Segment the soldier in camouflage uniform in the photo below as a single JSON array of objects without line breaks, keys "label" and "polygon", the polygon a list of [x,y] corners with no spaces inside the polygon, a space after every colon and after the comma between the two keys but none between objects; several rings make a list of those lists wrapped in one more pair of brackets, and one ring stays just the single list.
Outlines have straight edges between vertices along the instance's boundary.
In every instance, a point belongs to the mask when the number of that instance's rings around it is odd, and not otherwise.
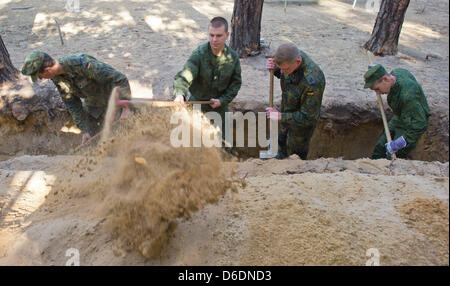
[{"label": "soldier in camouflage uniform", "polygon": [[[175,77],[173,85],[175,100],[183,103],[187,98],[189,90],[190,96],[188,101],[211,101],[211,105],[202,105],[201,110],[203,112],[215,111],[221,115],[222,123],[221,130],[224,130],[225,122],[225,114],[228,110],[228,105],[237,95],[242,83],[241,76],[241,68],[239,58],[236,52],[226,45],[225,43],[229,35],[227,21],[221,17],[217,17],[211,20],[209,27],[209,42],[201,45],[194,51],[182,69]],[[221,138],[225,138],[223,132]]]},{"label": "soldier in camouflage uniform", "polygon": [[294,44],[288,43],[280,46],[277,50],[273,59],[269,58],[266,65],[268,69],[274,69],[274,75],[280,79],[282,93],[281,112],[271,107],[266,108],[268,118],[281,121],[281,127],[278,138],[279,148],[277,158],[282,159],[296,153],[301,159],[306,159],[309,148],[309,143],[319,118],[322,99],[325,87],[325,78],[323,73],[319,67],[309,56],[299,49]]},{"label": "soldier in camouflage uniform", "polygon": [[[33,51],[25,60],[22,70],[22,74],[31,76],[33,82],[39,79],[51,79],[56,86],[64,103],[72,116],[75,123],[83,132],[83,143],[101,130],[110,95],[114,87],[120,87],[119,99],[131,99],[130,87],[126,76],[108,65],[87,54],[75,54],[60,58],[56,61],[47,54],[39,51]],[[81,98],[85,101],[83,106]]]},{"label": "soldier in camouflage uniform", "polygon": [[370,66],[368,71],[364,74],[365,84],[364,88],[369,88],[373,90],[378,94],[388,94],[387,101],[393,112],[393,118],[389,121],[388,125],[393,141],[387,144],[387,139],[384,131],[379,139],[372,155],[372,159],[389,158],[394,153],[400,158],[406,158],[409,153],[415,148],[417,142],[428,127],[428,119],[430,115],[430,110],[424,93],[420,85],[412,74],[408,70],[399,68],[393,70],[390,74],[386,72],[383,66],[378,64],[374,66]]}]

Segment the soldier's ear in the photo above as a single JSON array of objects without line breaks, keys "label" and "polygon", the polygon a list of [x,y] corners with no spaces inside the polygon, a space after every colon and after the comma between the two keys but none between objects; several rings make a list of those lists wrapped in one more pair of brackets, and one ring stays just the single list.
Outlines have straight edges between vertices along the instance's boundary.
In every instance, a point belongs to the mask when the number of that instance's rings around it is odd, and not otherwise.
[{"label": "soldier's ear", "polygon": [[50,67],[48,67],[44,68],[44,72],[45,72],[50,75],[55,75],[56,73],[56,68],[55,70],[54,66]]},{"label": "soldier's ear", "polygon": [[387,82],[390,78],[388,75],[384,75],[381,79],[382,81]]}]

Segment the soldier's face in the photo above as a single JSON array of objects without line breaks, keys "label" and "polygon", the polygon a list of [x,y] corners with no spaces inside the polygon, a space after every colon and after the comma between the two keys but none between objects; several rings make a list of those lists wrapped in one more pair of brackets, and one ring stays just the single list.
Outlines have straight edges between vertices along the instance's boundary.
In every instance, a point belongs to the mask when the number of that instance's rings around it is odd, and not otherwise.
[{"label": "soldier's face", "polygon": [[39,72],[38,75],[39,79],[52,79],[56,76],[55,75],[53,71],[50,67],[47,67],[46,69],[45,67],[43,72]]},{"label": "soldier's face", "polygon": [[375,83],[370,89],[376,92],[376,94],[387,94],[390,92],[391,86],[391,82],[390,82],[388,77],[387,76],[383,76],[379,81],[375,82]]},{"label": "soldier's face", "polygon": [[281,70],[281,72],[288,75],[295,71],[301,64],[301,58],[300,58],[290,62],[288,62],[280,64],[279,66]]},{"label": "soldier's face", "polygon": [[211,47],[215,50],[222,50],[228,38],[229,34],[230,33],[225,31],[225,26],[223,26],[216,28],[210,26],[208,30],[209,32],[209,41],[211,45]]}]

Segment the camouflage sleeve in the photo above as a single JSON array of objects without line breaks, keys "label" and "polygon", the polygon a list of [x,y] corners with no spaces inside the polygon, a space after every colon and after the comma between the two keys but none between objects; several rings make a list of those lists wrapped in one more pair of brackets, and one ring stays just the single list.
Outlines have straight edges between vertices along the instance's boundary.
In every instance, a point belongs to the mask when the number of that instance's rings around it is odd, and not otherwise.
[{"label": "camouflage sleeve", "polygon": [[129,83],[127,77],[122,73],[113,68],[112,66],[91,58],[80,58],[81,62],[80,68],[80,72],[87,78],[91,79],[98,83],[102,85],[108,85],[112,88],[116,87],[120,87],[120,99],[131,99],[131,93]]},{"label": "camouflage sleeve", "polygon": [[200,65],[200,56],[197,51],[193,51],[195,52],[191,55],[181,71],[177,73],[174,79],[173,86],[174,91],[173,94],[175,96],[181,94],[184,96],[185,100],[190,86],[195,78],[197,77]]},{"label": "camouflage sleeve", "polygon": [[282,113],[281,123],[290,123],[295,125],[299,127],[309,128],[314,126],[319,118],[322,99],[324,88],[312,86],[306,90],[302,96],[307,96],[299,111],[294,112]]},{"label": "camouflage sleeve", "polygon": [[235,66],[232,77],[231,76],[231,81],[228,87],[225,92],[219,99],[222,105],[226,105],[228,104],[235,98],[239,91],[241,87],[242,82],[241,73],[241,68],[239,59],[237,59],[235,65]]},{"label": "camouflage sleeve", "polygon": [[408,144],[416,143],[420,138],[423,133],[427,130],[428,126],[428,119],[425,111],[419,100],[419,92],[414,89],[404,91],[410,93],[408,96],[402,97],[402,105],[401,114],[399,122],[400,127],[395,135],[395,137],[403,136]]},{"label": "camouflage sleeve", "polygon": [[282,77],[281,76],[281,70],[277,65],[274,71],[274,76],[276,76],[278,78]]},{"label": "camouflage sleeve", "polygon": [[64,103],[78,128],[79,128],[85,133],[89,133],[89,126],[88,117],[87,113],[83,110],[81,99],[78,97],[73,95],[66,87],[64,83],[59,83],[61,84],[56,84],[58,90]]}]

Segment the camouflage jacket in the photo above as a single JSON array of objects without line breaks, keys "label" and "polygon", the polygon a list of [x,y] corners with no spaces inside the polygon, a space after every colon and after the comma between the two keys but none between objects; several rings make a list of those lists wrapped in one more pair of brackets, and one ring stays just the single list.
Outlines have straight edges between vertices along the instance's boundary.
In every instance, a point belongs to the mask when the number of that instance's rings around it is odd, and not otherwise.
[{"label": "camouflage jacket", "polygon": [[185,64],[183,68],[175,77],[173,85],[174,95],[183,94],[186,100],[188,89],[191,94],[191,100],[208,100],[212,98],[216,98],[220,100],[222,105],[226,105],[234,99],[238,92],[241,86],[241,68],[239,58],[236,52],[226,45],[221,56],[214,56],[209,42],[199,46],[192,54]]},{"label": "camouflage jacket", "polygon": [[280,67],[275,68],[274,75],[280,79],[282,94],[281,110],[282,116],[281,123],[286,124],[293,125],[298,128],[311,128],[315,126],[319,118],[323,92],[325,88],[325,77],[319,66],[315,63],[302,51],[299,51],[302,57],[302,63],[299,68],[289,75],[281,73]]},{"label": "camouflage jacket", "polygon": [[[90,132],[87,113],[98,120],[104,113],[105,113],[110,95],[114,87],[120,86],[120,98],[125,99],[129,99],[131,95],[128,80],[125,75],[119,72],[109,65],[99,61],[90,55],[84,54],[75,54],[58,59],[58,62],[64,67],[65,74],[57,76],[52,79],[58,90],[76,125],[84,132]],[[85,107],[83,108],[81,97],[84,101]]]},{"label": "camouflage jacket", "polygon": [[404,136],[407,143],[415,143],[426,130],[428,127],[428,118],[431,113],[424,93],[420,85],[412,74],[408,70],[399,68],[392,71],[391,74],[396,77],[396,82],[387,96],[387,100],[389,105],[393,111],[394,115],[391,120],[391,124],[396,130],[396,137]]}]

